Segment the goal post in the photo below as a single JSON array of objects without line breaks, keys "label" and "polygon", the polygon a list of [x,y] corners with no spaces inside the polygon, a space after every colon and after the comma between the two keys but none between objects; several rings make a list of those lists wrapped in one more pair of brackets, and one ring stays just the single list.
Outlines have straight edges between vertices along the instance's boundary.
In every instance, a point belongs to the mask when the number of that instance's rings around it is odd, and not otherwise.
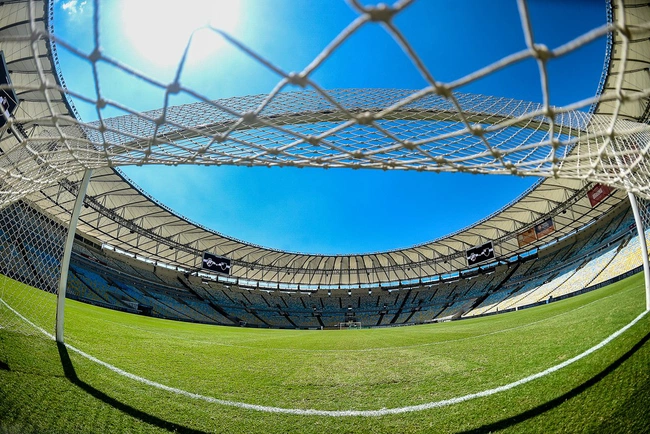
[{"label": "goal post", "polygon": [[648,207],[649,204],[647,200],[637,199],[633,193],[629,192],[628,195],[631,206],[633,212],[639,240],[643,265],[646,300],[646,310],[650,310],[650,264],[648,254],[646,228],[650,227],[650,210]]},{"label": "goal post", "polygon": [[56,297],[60,280],[61,264],[66,235],[66,228],[30,203],[22,201],[0,209],[0,327],[28,335],[44,336],[36,327],[51,335],[55,330]]},{"label": "goal post", "polygon": [[362,325],[360,321],[344,321],[346,322],[341,322],[338,324],[339,328],[339,330],[348,329],[348,330],[353,329],[361,329]]},{"label": "goal post", "polygon": [[64,318],[66,291],[70,260],[78,221],[81,209],[92,174],[92,169],[85,170],[84,176],[79,186],[68,228],[61,266],[60,277],[57,295],[56,322],[56,341],[59,343],[64,343],[63,330],[64,332]]}]

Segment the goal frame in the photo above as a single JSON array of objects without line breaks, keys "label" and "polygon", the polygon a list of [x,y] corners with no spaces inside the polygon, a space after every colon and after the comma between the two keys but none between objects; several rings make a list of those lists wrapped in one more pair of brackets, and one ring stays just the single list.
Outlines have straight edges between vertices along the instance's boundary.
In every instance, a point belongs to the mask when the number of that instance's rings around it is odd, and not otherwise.
[{"label": "goal frame", "polygon": [[340,331],[341,330],[345,329],[344,328],[349,330],[354,329],[362,329],[362,323],[359,321],[346,321],[344,322],[339,322],[338,326]]}]

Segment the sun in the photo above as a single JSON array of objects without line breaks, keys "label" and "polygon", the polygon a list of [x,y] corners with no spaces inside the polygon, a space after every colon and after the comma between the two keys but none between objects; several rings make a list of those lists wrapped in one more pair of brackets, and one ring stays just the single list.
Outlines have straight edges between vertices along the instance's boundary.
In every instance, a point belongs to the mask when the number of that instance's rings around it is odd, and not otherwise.
[{"label": "sun", "polygon": [[227,43],[224,38],[207,27],[211,26],[230,34],[236,31],[240,22],[241,0],[186,0],[176,3],[171,7],[164,5],[158,0],[124,0],[121,5],[121,20],[120,27],[131,49],[152,64],[160,67],[177,65],[186,47],[190,44],[189,54],[192,62],[198,62],[214,54]]}]

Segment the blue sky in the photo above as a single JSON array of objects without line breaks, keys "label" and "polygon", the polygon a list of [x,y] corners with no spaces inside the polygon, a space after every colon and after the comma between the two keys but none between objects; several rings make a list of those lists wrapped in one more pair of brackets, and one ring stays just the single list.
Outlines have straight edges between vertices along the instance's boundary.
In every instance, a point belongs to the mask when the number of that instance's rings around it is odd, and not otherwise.
[{"label": "blue sky", "polygon": [[[197,167],[148,167],[123,167],[125,173],[156,198],[191,219],[230,236],[273,248],[314,253],[357,253],[399,248],[431,240],[466,226],[504,206],[537,180],[530,178],[482,176],[475,175],[281,168]],[[182,50],[191,30],[208,22],[225,30],[285,71],[301,71],[357,16],[346,3],[333,0],[296,1],[292,0],[207,1],[187,0],[171,8],[151,0],[114,0],[101,5],[100,42],[104,53],[164,83],[172,82]],[[394,20],[438,81],[450,82],[525,47],[516,1],[468,1],[417,1]],[[311,77],[324,88],[422,88],[427,84],[387,33],[378,26],[367,26],[347,40]],[[212,99],[270,92],[281,78],[207,30],[197,33],[180,83]],[[542,0],[528,2],[536,42],[554,48],[606,22],[605,0],[581,1]],[[600,78],[605,52],[604,37],[571,54],[549,62],[551,104],[561,106],[594,95]],[[542,95],[536,63],[525,61],[459,89],[463,92],[507,97],[541,102]],[[162,91],[101,62],[97,68],[102,96],[139,111],[160,108],[164,103]],[[93,50],[91,2],[58,0],[55,13],[55,34],[87,53]],[[96,96],[90,64],[59,47],[62,71],[69,88],[86,95]],[[83,120],[90,121],[98,118],[94,106],[75,101]],[[195,101],[188,95],[180,95],[171,102],[177,104]],[[123,114],[110,106],[102,112],[102,117]]]}]

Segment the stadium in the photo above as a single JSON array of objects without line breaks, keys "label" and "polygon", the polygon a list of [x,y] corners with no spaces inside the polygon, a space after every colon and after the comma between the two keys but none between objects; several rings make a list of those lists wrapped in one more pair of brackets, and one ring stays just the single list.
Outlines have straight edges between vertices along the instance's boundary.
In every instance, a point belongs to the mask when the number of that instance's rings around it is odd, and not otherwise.
[{"label": "stadium", "polygon": [[[254,48],[219,28],[208,29],[241,55],[274,73],[276,84],[269,92],[215,99],[184,83],[191,49],[186,48],[171,81],[161,82],[103,51],[99,1],[94,3],[89,41],[66,41],[54,15],[64,7],[57,1],[21,0],[0,2],[0,185],[0,433],[113,432],[648,432],[647,411],[650,406],[650,275],[647,246],[650,236],[650,6],[637,0],[603,2],[601,24],[555,47],[536,42],[528,2],[517,2],[524,48],[447,82],[435,80],[435,67],[417,53],[423,46],[405,36],[401,19],[418,1],[373,6],[350,1],[354,18],[324,44],[316,57],[296,71],[284,70]],[[355,254],[306,253],[263,246],[224,234],[184,216],[154,197],[124,173],[127,166],[173,166],[301,167],[310,170],[474,174],[532,177],[536,181],[507,205],[460,230],[407,247]],[[387,33],[425,84],[415,89],[367,87],[330,88],[318,70],[349,40],[366,27]],[[550,65],[597,40],[605,40],[603,66],[595,95],[558,106],[551,104]],[[542,102],[471,93],[471,85],[527,60],[535,66]],[[105,94],[99,81],[106,67],[162,94],[164,102],[152,110],[138,110],[136,100],[116,100]],[[84,64],[92,87],[79,90],[76,76],[64,72],[67,55]],[[65,2],[66,8],[80,8],[87,3]]]}]

